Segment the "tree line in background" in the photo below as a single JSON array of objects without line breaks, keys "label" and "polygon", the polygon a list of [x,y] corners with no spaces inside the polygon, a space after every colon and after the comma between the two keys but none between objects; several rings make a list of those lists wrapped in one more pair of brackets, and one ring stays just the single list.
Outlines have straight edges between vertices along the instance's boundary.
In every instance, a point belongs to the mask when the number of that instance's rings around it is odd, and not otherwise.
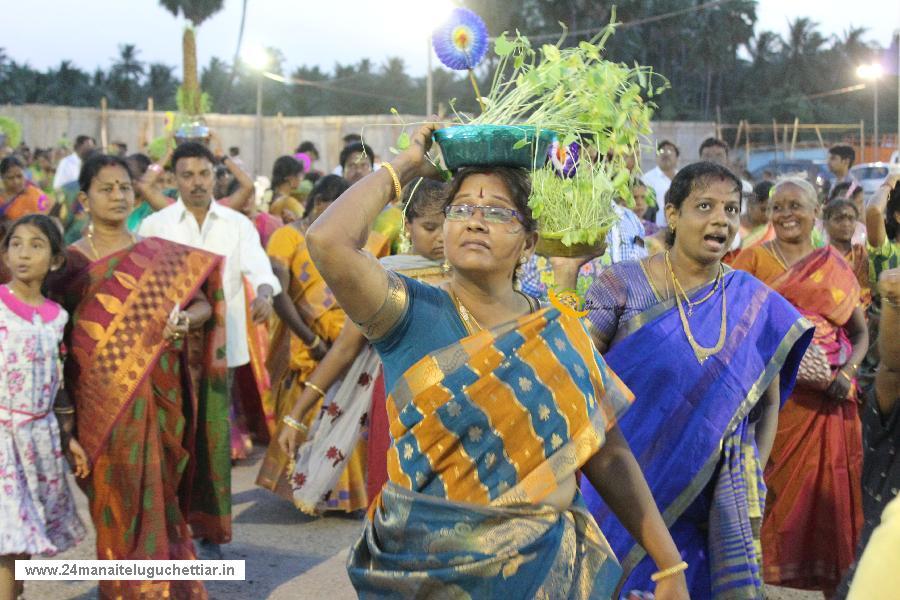
[{"label": "tree line in background", "polygon": [[[609,59],[651,66],[670,81],[673,88],[657,99],[660,120],[714,120],[718,111],[725,123],[745,119],[752,122],[789,121],[796,117],[805,122],[843,122],[872,121],[872,90],[834,93],[858,83],[856,67],[881,55],[879,46],[866,39],[866,29],[849,27],[841,35],[827,36],[820,31],[813,15],[792,20],[785,35],[756,29],[756,2],[749,0],[688,4],[681,0],[619,0],[616,17],[623,25],[607,45]],[[269,70],[295,84],[264,79],[264,114],[306,115],[387,113],[392,107],[403,113],[421,114],[425,103],[425,78],[408,75],[403,58],[390,58],[378,66],[366,57],[355,64],[336,64],[330,72],[313,65],[287,69],[285,56],[277,49],[269,49],[274,62]],[[86,72],[65,59],[55,68],[38,71],[0,50],[0,103],[35,103],[95,107],[105,95],[111,108],[145,109],[147,97],[153,96],[157,110],[173,110],[179,81],[176,67],[142,60],[138,47],[123,43],[110,68]],[[491,33],[519,30],[528,34],[535,44],[557,42],[564,22],[570,31],[564,44],[576,44],[609,22],[612,5],[591,0],[468,0],[464,3],[484,17]],[[210,96],[214,112],[242,114],[255,113],[257,74],[215,57],[201,70],[200,87]],[[465,77],[437,67],[434,74],[434,98],[439,102],[457,98],[459,110],[478,109]],[[882,87],[882,122],[886,131],[896,122],[896,85]],[[489,59],[479,70],[486,89],[493,65]],[[863,16],[853,14],[848,5],[848,17],[858,22]]]}]

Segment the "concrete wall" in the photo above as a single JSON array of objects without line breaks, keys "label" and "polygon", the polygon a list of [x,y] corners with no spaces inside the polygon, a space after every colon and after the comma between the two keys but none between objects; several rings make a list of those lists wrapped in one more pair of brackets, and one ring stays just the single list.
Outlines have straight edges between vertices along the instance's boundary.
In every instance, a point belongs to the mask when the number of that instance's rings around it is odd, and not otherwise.
[{"label": "concrete wall", "polygon": [[715,124],[711,122],[689,122],[667,121],[656,121],[651,124],[653,132],[648,143],[642,147],[642,168],[645,173],[656,166],[655,153],[658,142],[665,140],[671,141],[677,145],[680,151],[678,167],[682,167],[699,159],[699,147],[704,139],[715,136]]},{"label": "concrete wall", "polygon": [[[379,157],[390,157],[388,148],[393,145],[401,130],[396,118],[390,115],[367,115],[361,116],[287,117],[263,117],[263,131],[262,174],[268,175],[274,160],[279,156],[292,152],[302,140],[311,140],[322,154],[316,168],[328,172],[336,165],[343,144],[341,138],[348,133],[361,133]],[[0,108],[0,114],[14,118],[22,124],[25,142],[34,147],[54,146],[65,134],[70,141],[80,134],[91,135],[101,143],[101,109],[37,105],[5,105]],[[131,152],[137,151],[141,143],[163,134],[166,113],[128,110],[109,110],[107,114],[107,142],[124,141]],[[652,124],[654,132],[642,156],[643,169],[648,170],[655,166],[655,144],[659,139],[673,140],[681,150],[681,165],[696,160],[698,147],[704,138],[714,135],[714,123],[658,121]],[[231,115],[211,114],[206,116],[207,124],[217,132],[225,146],[238,146],[241,150],[241,159],[251,171],[256,172],[254,147],[256,120],[255,115]],[[402,116],[403,122],[412,123],[423,120],[418,116]]]}]

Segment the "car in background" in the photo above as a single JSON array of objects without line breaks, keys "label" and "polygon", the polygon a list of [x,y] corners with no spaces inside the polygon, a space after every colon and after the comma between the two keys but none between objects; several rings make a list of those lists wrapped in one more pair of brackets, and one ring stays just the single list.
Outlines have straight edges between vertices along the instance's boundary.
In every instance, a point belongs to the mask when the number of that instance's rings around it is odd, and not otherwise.
[{"label": "car in background", "polygon": [[833,184],[834,176],[828,169],[825,161],[805,159],[784,159],[780,160],[773,160],[750,173],[755,183],[769,178],[774,180],[780,177],[800,175],[815,185],[818,191],[826,197]]},{"label": "car in background", "polygon": [[859,183],[863,189],[864,201],[867,203],[890,172],[891,164],[883,162],[875,162],[873,163],[862,163],[851,167],[850,173]]}]

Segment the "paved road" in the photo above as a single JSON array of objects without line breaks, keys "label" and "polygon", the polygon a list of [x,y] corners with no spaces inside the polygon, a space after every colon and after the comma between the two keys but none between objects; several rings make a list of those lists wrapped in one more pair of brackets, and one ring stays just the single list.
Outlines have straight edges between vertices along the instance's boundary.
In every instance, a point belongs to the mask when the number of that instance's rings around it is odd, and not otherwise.
[{"label": "paved road", "polygon": [[[257,448],[253,456],[233,469],[234,541],[223,547],[225,559],[245,559],[246,580],[242,582],[216,581],[207,582],[210,598],[217,600],[238,600],[253,599],[292,600],[309,598],[339,600],[356,598],[345,571],[346,551],[359,535],[362,522],[357,518],[331,516],[318,519],[307,517],[276,496],[255,486],[254,482],[262,455],[262,450]],[[96,598],[96,585],[92,582],[28,582],[25,595],[26,600],[86,600]],[[788,590],[770,589],[767,594],[768,600],[821,600],[821,595]],[[58,558],[94,559],[94,540],[92,535],[78,546]],[[85,497],[73,485],[82,519],[91,531]]]}]

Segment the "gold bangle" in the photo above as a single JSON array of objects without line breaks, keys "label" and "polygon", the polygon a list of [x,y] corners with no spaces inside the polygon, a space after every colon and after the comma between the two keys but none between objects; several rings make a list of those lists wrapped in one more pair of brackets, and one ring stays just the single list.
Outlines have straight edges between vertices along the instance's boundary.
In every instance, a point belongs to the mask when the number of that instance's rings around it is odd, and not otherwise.
[{"label": "gold bangle", "polygon": [[54,407],[52,411],[56,414],[75,414],[75,407]]},{"label": "gold bangle", "polygon": [[678,574],[688,569],[688,563],[682,560],[681,562],[669,568],[657,572],[651,575],[651,581],[655,583],[662,579]]},{"label": "gold bangle", "polygon": [[314,390],[317,393],[322,397],[324,398],[326,395],[325,391],[323,391],[320,387],[315,384],[311,382],[306,382],[305,381],[304,386]]},{"label": "gold bangle", "polygon": [[319,335],[315,335],[314,339],[308,344],[308,349],[312,349],[319,345],[322,341]]},{"label": "gold bangle", "polygon": [[846,373],[842,368],[838,372],[839,375],[843,375],[847,380],[848,382],[852,383],[853,379],[853,378]]},{"label": "gold bangle", "polygon": [[393,182],[394,191],[396,199],[400,200],[402,196],[402,188],[396,171],[393,166],[388,162],[386,161],[381,164],[389,173]]},{"label": "gold bangle", "polygon": [[285,415],[282,420],[285,425],[293,429],[302,433],[308,433],[308,427],[304,424],[298,421],[289,415]]}]

